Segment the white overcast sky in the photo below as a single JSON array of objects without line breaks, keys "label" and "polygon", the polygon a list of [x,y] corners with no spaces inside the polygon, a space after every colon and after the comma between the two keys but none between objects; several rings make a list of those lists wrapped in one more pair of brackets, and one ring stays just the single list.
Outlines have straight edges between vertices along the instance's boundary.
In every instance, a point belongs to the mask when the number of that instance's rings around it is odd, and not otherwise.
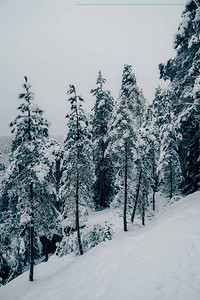
[{"label": "white overcast sky", "polygon": [[156,87],[160,84],[159,80],[158,63],[164,63],[176,54],[172,48],[173,36],[177,31],[184,5],[180,6],[113,6],[80,6],[81,3],[122,3],[120,4],[131,3],[185,4],[186,0],[120,0],[36,0],[0,0],[0,37],[1,41],[0,54],[0,99],[1,103],[0,118],[0,135],[9,135],[11,131],[7,123],[17,115],[16,107],[19,103],[17,96],[22,90],[23,76],[27,75],[36,99],[37,104],[45,111],[45,116],[51,123],[50,133],[56,135],[63,135],[66,131],[66,121],[65,116],[69,107],[66,93],[69,84],[74,84],[77,88],[78,93],[85,97],[85,106],[88,111],[94,105],[94,100],[90,93],[91,89],[95,87],[98,70],[101,70],[103,75],[107,80],[106,88],[111,90],[112,95],[116,98],[120,90],[122,73],[124,64],[131,64],[139,85],[148,101],[152,101]]}]

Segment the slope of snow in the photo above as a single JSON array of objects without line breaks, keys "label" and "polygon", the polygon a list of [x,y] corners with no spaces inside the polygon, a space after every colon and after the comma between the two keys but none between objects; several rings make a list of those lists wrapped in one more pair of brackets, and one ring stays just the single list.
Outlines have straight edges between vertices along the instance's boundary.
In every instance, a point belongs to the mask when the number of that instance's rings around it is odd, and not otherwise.
[{"label": "slope of snow", "polygon": [[119,232],[115,236],[113,240],[103,243],[84,254],[82,257],[74,257],[72,254],[62,258],[58,258],[54,256],[50,258],[49,262],[38,265],[35,269],[35,278],[34,282],[29,282],[27,272],[17,278],[6,285],[0,288],[0,299],[13,300],[102,300],[120,300],[124,299],[129,300],[200,300],[200,191],[192,195],[188,196],[173,204],[169,205],[155,217],[153,221],[145,227],[125,233]]}]

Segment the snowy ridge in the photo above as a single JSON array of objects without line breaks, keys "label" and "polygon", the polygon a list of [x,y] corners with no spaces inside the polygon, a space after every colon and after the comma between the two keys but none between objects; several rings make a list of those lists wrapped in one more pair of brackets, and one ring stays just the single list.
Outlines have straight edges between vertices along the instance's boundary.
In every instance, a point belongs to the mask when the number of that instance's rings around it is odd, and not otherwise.
[{"label": "snowy ridge", "polygon": [[50,258],[49,262],[38,265],[35,269],[35,282],[28,282],[28,273],[26,272],[6,285],[0,288],[0,299],[13,300],[64,300],[108,300],[112,299],[119,300],[123,299],[130,300],[196,300],[200,299],[200,238],[200,191],[184,198],[177,202],[167,206],[163,211],[158,214],[150,224],[145,227],[127,233],[119,232],[113,240],[99,245],[86,253],[81,257],[75,257],[71,255],[62,258],[58,258],[54,256]]}]

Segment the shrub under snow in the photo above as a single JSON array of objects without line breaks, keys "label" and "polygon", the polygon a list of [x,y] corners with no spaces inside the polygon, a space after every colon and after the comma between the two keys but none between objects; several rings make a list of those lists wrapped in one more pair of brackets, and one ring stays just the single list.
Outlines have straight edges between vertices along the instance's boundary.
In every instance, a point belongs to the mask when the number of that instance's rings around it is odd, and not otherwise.
[{"label": "shrub under snow", "polygon": [[[93,227],[85,227],[81,232],[81,238],[84,252],[85,252],[101,243],[102,242],[113,239],[112,238],[113,232],[113,225],[106,222],[104,226],[97,224],[93,225]],[[79,254],[79,251],[77,237],[77,232],[75,231],[69,235],[65,235],[62,240],[58,245],[56,252],[56,255],[61,256],[66,255],[73,252],[77,255]]]}]

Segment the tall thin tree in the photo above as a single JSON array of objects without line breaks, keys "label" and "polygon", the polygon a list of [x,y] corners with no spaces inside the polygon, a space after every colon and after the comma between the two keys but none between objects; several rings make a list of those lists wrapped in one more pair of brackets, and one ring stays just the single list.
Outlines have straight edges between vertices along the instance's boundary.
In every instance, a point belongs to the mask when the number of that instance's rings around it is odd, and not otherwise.
[{"label": "tall thin tree", "polygon": [[88,128],[88,122],[82,107],[83,98],[77,94],[76,89],[74,85],[70,85],[68,92],[70,96],[69,100],[71,107],[70,113],[67,115],[69,131],[64,142],[64,148],[63,157],[61,165],[62,174],[60,192],[60,198],[64,200],[63,217],[69,224],[69,229],[74,228],[77,232],[77,241],[80,255],[83,255],[83,248],[81,239],[80,224],[80,217],[83,217],[88,207],[93,208],[93,197],[92,188],[94,181],[94,171],[92,159],[91,142],[91,137]]},{"label": "tall thin tree", "polygon": [[[11,131],[15,135],[11,145],[10,164],[6,171],[5,178],[3,182],[2,193],[3,203],[7,204],[7,208],[3,207],[6,217],[1,218],[2,226],[2,247],[8,255],[12,255],[17,262],[17,269],[13,263],[13,271],[10,278],[13,278],[22,271],[22,267],[26,266],[29,259],[30,265],[29,281],[33,281],[34,257],[40,255],[38,244],[38,238],[42,235],[51,235],[51,230],[52,226],[56,227],[56,219],[58,215],[54,202],[53,189],[54,181],[51,167],[52,157],[47,150],[46,146],[49,142],[48,133],[48,128],[49,124],[43,116],[43,111],[34,102],[34,95],[30,90],[31,86],[25,76],[25,80],[23,87],[25,91],[19,95],[20,103],[18,108],[19,112],[16,118],[10,123]],[[12,241],[18,244],[23,243],[25,252],[21,253],[14,248]],[[6,238],[4,231],[8,233]],[[9,235],[9,240],[5,241]]]},{"label": "tall thin tree", "polygon": [[96,99],[94,107],[94,114],[92,120],[92,129],[93,151],[93,159],[95,167],[95,171],[96,179],[94,185],[94,200],[96,207],[108,207],[114,196],[114,179],[112,158],[107,154],[106,156],[109,140],[106,138],[108,133],[108,124],[111,120],[113,107],[113,99],[109,91],[105,91],[103,87],[106,81],[102,76],[101,71],[99,71],[97,81],[96,80],[97,87],[91,90],[91,92]]}]

